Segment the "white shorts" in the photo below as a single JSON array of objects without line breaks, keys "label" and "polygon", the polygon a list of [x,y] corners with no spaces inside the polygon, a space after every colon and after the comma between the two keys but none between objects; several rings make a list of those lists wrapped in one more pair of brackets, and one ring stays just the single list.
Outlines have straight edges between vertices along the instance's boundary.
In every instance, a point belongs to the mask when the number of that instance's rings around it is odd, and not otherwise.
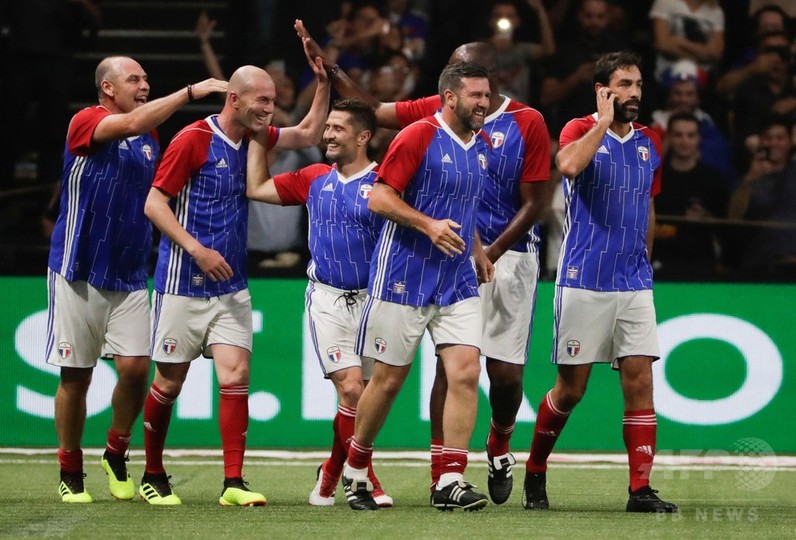
[{"label": "white shorts", "polygon": [[360,319],[367,294],[365,290],[354,292],[339,289],[317,282],[309,281],[305,295],[305,303],[313,345],[325,378],[329,378],[332,373],[354,367],[362,368],[363,380],[370,380],[373,368],[373,359],[362,360],[355,352],[355,342]]},{"label": "white shorts", "polygon": [[61,367],[92,368],[96,365],[98,357],[109,358],[115,356],[148,357],[150,350],[149,317],[149,300],[147,289],[130,292],[97,289],[85,281],[70,282],[60,275],[48,269],[48,334],[46,356],[47,363]]},{"label": "white shorts", "polygon": [[427,329],[437,349],[442,345],[468,345],[480,349],[482,321],[480,298],[474,297],[443,307],[432,305],[421,307],[410,306],[384,301],[368,296],[365,304],[357,338],[356,351],[364,358],[371,358],[392,366],[406,366],[412,363],[423,335]]},{"label": "white shorts", "polygon": [[555,318],[552,363],[564,365],[578,365],[594,363],[611,363],[614,369],[618,368],[617,359],[629,356],[647,356],[659,359],[659,350],[654,303],[652,290],[620,292],[601,292],[557,286],[555,292]]},{"label": "white shorts", "polygon": [[527,363],[539,271],[539,260],[538,253],[525,253],[507,250],[495,263],[495,275],[491,282],[482,284],[478,289],[482,301],[483,327],[481,354],[489,358],[517,365],[523,365]]},{"label": "white shorts", "polygon": [[237,292],[211,298],[181,296],[155,292],[153,296],[152,361],[168,363],[184,363],[192,361],[201,355],[212,359],[211,345],[220,344],[236,346],[252,352],[252,309],[251,298],[248,288]]}]

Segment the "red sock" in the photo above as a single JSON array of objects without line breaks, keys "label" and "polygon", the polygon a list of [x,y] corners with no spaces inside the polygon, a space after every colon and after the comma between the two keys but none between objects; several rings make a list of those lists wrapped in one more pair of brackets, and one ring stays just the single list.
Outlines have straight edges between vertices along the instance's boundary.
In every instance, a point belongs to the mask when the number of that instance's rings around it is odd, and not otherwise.
[{"label": "red sock", "polygon": [[324,464],[324,470],[328,475],[338,478],[342,472],[346,461],[351,439],[354,433],[354,425],[356,413],[356,408],[347,407],[340,405],[333,422],[334,436],[331,454]]},{"label": "red sock", "polygon": [[515,427],[514,424],[508,427],[501,426],[495,423],[496,422],[492,418],[489,435],[487,441],[487,451],[492,457],[506,455],[509,451],[509,442]]},{"label": "red sock", "polygon": [[430,443],[431,465],[431,485],[433,490],[438,482],[441,474],[441,465],[443,446],[443,439],[436,439],[432,438]]},{"label": "red sock", "polygon": [[625,411],[623,421],[623,437],[628,455],[630,486],[631,491],[635,491],[640,488],[648,485],[656,447],[656,437],[657,423],[654,409],[642,409],[644,410]]},{"label": "red sock", "polygon": [[526,471],[530,473],[541,473],[547,471],[547,460],[559,436],[569,417],[569,412],[565,413],[556,408],[548,391],[539,406],[529,457],[526,463]]},{"label": "red sock", "polygon": [[109,454],[124,456],[127,452],[132,434],[123,435],[109,428],[107,435],[106,450]]},{"label": "red sock", "polygon": [[358,443],[355,437],[352,437],[348,455],[348,463],[350,467],[357,469],[369,468],[373,451],[373,446],[364,446]]},{"label": "red sock", "polygon": [[441,474],[452,473],[464,474],[468,461],[468,449],[462,449],[443,447],[441,458],[441,465],[440,470]]},{"label": "red sock", "polygon": [[220,386],[219,417],[219,427],[222,443],[225,478],[241,478],[249,419],[248,398],[249,385],[231,385],[229,386]]},{"label": "red sock", "polygon": [[165,470],[163,466],[163,451],[170,421],[173,404],[177,396],[167,395],[153,383],[145,401],[143,414],[144,426],[144,442],[146,458],[145,472],[152,474],[164,474]]},{"label": "red sock", "polygon": [[63,472],[76,474],[83,472],[83,468],[82,449],[78,448],[73,450],[65,450],[59,449],[57,453],[60,468]]}]

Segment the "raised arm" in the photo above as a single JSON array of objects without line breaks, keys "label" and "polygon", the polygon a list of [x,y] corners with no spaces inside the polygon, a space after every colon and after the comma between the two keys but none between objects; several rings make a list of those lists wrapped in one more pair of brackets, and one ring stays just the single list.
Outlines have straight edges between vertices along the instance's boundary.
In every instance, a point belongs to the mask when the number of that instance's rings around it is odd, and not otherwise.
[{"label": "raised arm", "polygon": [[558,170],[568,178],[573,179],[588,166],[596,153],[602,140],[613,120],[614,104],[616,96],[608,92],[605,87],[597,92],[598,116],[597,123],[581,137],[563,147],[557,154],[555,160]]},{"label": "raised arm", "polygon": [[251,199],[261,201],[272,204],[283,204],[275,187],[274,181],[270,174],[266,147],[267,141],[267,131],[263,131],[251,139],[248,149],[247,164],[247,197]]},{"label": "raised arm", "polygon": [[319,60],[314,60],[311,65],[318,81],[313,101],[309,111],[297,126],[282,129],[276,146],[283,149],[294,149],[314,146],[320,143],[328,111],[330,95],[330,85],[329,80]]},{"label": "raised arm", "polygon": [[301,39],[308,61],[314,63],[316,58],[320,58],[321,63],[337,93],[343,98],[357,99],[373,107],[376,112],[377,122],[379,126],[392,129],[400,129],[400,125],[395,110],[395,103],[382,103],[355,82],[334,62],[326,55],[318,43],[312,38],[300,19],[296,19],[294,28]]},{"label": "raised arm", "polygon": [[216,25],[217,21],[210,19],[206,11],[202,11],[199,16],[196,23],[195,32],[199,41],[202,57],[209,75],[217,79],[226,79],[210,40],[212,32]]},{"label": "raised arm", "polygon": [[177,110],[190,101],[203,98],[212,92],[226,92],[228,82],[210,78],[177,91],[167,96],[149,102],[128,113],[112,114],[107,116],[100,121],[93,135],[93,140],[101,143],[146,133],[154,129],[166,120]]}]

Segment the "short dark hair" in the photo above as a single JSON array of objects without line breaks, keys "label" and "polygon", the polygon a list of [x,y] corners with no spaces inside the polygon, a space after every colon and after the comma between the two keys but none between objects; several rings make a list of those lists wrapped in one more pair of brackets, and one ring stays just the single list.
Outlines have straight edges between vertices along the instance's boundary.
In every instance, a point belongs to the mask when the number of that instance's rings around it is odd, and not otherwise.
[{"label": "short dark hair", "polygon": [[763,122],[760,129],[759,134],[762,134],[767,131],[771,128],[775,126],[780,126],[784,127],[787,132],[790,133],[793,124],[790,119],[786,116],[779,114],[774,113],[767,115]]},{"label": "short dark hair", "polygon": [[462,86],[462,79],[469,78],[483,78],[488,79],[489,75],[487,69],[479,65],[469,62],[463,62],[459,63],[446,65],[439,77],[438,92],[444,101],[444,90],[450,90],[457,94]]},{"label": "short dark hair", "polygon": [[621,68],[634,67],[641,69],[641,57],[630,51],[618,51],[602,55],[595,63],[593,78],[593,84],[599,83],[605,86],[609,84],[610,79],[614,72]]},{"label": "short dark hair", "polygon": [[669,118],[667,125],[667,130],[670,130],[673,124],[678,121],[684,121],[693,122],[699,128],[699,122],[697,118],[693,113],[684,111],[680,111],[672,114]]},{"label": "short dark hair", "polygon": [[331,110],[336,111],[346,112],[351,115],[354,125],[361,130],[366,130],[370,131],[371,135],[375,134],[377,124],[376,119],[375,110],[371,107],[362,101],[354,99],[338,99],[332,103]]}]

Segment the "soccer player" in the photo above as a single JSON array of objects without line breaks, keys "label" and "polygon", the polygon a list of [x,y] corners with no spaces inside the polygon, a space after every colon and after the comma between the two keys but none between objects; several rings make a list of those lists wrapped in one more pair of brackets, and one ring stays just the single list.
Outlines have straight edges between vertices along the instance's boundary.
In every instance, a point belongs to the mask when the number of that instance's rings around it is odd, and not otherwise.
[{"label": "soccer player", "polygon": [[224,81],[209,79],[149,102],[150,87],[145,70],[132,58],[115,56],[103,59],[96,68],[95,81],[99,104],[79,111],[71,120],[66,139],[60,208],[52,237],[48,265],[48,331],[45,361],[60,368],[60,381],[55,398],[55,420],[61,481],[58,489],[64,503],[91,503],[93,497],[85,490],[81,443],[86,416],[86,396],[98,357],[113,359],[119,378],[112,397],[112,419],[101,464],[108,476],[111,495],[126,501],[134,497],[134,487],[125,464],[132,427],[143,405],[149,371],[149,306],[147,288],[147,266],[152,242],[151,225],[144,215],[144,204],[160,150],[155,128],[187,102],[227,89]]},{"label": "soccer player", "polygon": [[[250,198],[273,204],[288,205],[306,204],[309,216],[309,244],[311,259],[307,271],[309,281],[306,293],[306,305],[315,350],[325,377],[331,380],[337,390],[339,405],[333,424],[334,436],[331,456],[319,467],[317,482],[309,496],[309,503],[314,506],[330,506],[334,504],[335,488],[340,479],[353,433],[358,401],[373,369],[373,359],[363,359],[354,352],[355,339],[367,290],[370,262],[384,219],[369,210],[367,205],[379,167],[367,157],[368,143],[376,129],[375,113],[371,107],[356,100],[339,100],[333,103],[323,134],[327,159],[335,165],[318,164],[270,178],[264,137],[256,136],[249,147],[247,174],[247,194]],[[392,500],[385,492],[371,469],[368,476],[372,483],[374,500],[382,507],[392,506]]]},{"label": "soccer player", "polygon": [[439,88],[443,101],[442,111],[405,128],[390,145],[367,207],[388,220],[382,230],[371,267],[368,293],[355,346],[358,354],[376,361],[372,378],[362,394],[357,411],[355,429],[342,479],[349,505],[355,509],[377,510],[367,475],[375,439],[407,375],[424,331],[429,330],[449,381],[443,425],[442,473],[431,501],[436,508],[478,510],[487,504],[486,496],[474,491],[462,476],[467,465],[468,449],[477,411],[481,311],[477,279],[490,280],[494,269],[481,249],[476,232],[476,210],[487,179],[488,138],[480,133],[489,103],[489,83],[486,70],[470,63],[447,66],[440,75]]},{"label": "soccer player", "polygon": [[179,497],[172,492],[163,464],[162,455],[173,404],[181,390],[192,360],[201,355],[213,358],[220,389],[219,422],[224,460],[224,487],[219,501],[221,505],[261,506],[267,504],[264,495],[249,490],[241,477],[248,419],[249,370],[252,341],[252,307],[247,285],[246,235],[247,231],[246,158],[249,132],[267,131],[270,146],[297,148],[318,144],[328,105],[329,85],[323,68],[316,68],[319,82],[311,110],[298,126],[280,130],[269,126],[275,99],[274,80],[263,70],[253,66],[242,66],[231,77],[223,111],[185,127],[174,138],[165,153],[146,202],[145,213],[162,232],[154,283],[152,359],[156,362],[155,376],[144,406],[146,469],[139,492],[151,505],[181,505]]},{"label": "soccer player", "polygon": [[600,56],[594,67],[597,113],[568,122],[561,132],[556,164],[565,178],[565,224],[555,292],[555,322],[552,361],[559,367],[555,384],[540,404],[526,471],[523,505],[527,509],[547,509],[546,478],[547,459],[569,416],[585,392],[593,363],[609,363],[618,370],[624,401],[623,436],[628,455],[630,480],[627,512],[677,512],[676,505],[662,501],[648,484],[656,446],[656,423],[652,387],[652,362],[659,357],[650,259],[655,219],[653,199],[660,191],[662,156],[660,140],[654,131],[636,123],[643,89],[639,58],[632,53],[618,52]]},{"label": "soccer player", "polygon": [[[489,177],[478,212],[478,230],[486,254],[495,267],[495,279],[480,286],[484,324],[481,348],[490,382],[489,398],[492,411],[490,431],[487,439],[488,487],[491,500],[500,505],[509,498],[513,485],[512,467],[516,461],[508,448],[523,394],[523,372],[527,359],[539,271],[539,230],[534,224],[542,220],[549,198],[547,187],[550,174],[550,141],[544,118],[535,109],[501,95],[496,73],[496,52],[490,44],[476,42],[462,45],[453,52],[449,63],[471,62],[486,68],[490,75],[491,97],[483,129],[491,139],[493,150],[489,160]],[[366,100],[375,108],[379,125],[401,129],[414,121],[432,114],[442,106],[438,95],[413,101],[382,103],[369,96],[341,70],[326,58],[315,42],[311,40],[300,20],[294,27],[304,39],[306,53],[311,58],[321,56],[335,88],[341,95]],[[439,360],[430,406],[431,420],[432,492],[439,477],[442,433],[442,418],[446,388],[445,372]]]}]

